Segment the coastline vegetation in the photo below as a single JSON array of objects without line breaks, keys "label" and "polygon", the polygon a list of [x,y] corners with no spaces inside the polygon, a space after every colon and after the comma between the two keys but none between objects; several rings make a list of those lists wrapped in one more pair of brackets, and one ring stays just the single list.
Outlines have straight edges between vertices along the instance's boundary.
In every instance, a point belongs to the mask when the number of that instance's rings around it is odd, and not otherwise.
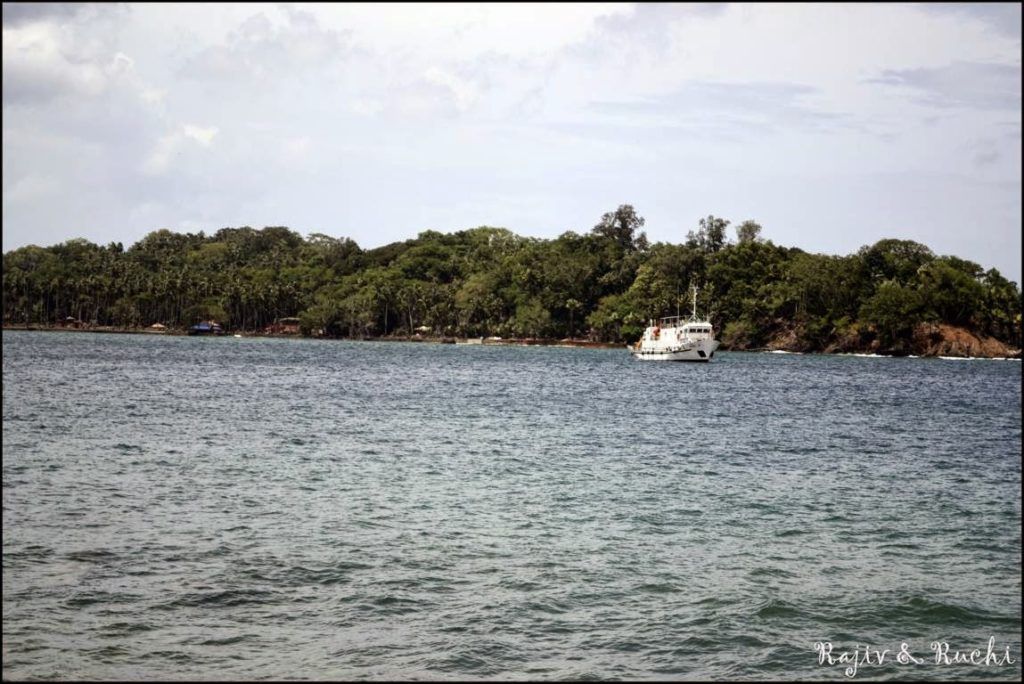
[{"label": "coastline vegetation", "polygon": [[997,271],[954,256],[938,256],[922,243],[887,238],[847,256],[815,254],[771,243],[754,220],[738,224],[729,238],[730,221],[714,216],[703,217],[682,244],[650,243],[641,229],[645,220],[629,205],[620,205],[584,234],[568,231],[554,239],[526,238],[505,229],[485,226],[448,234],[428,230],[411,239],[364,251],[351,239],[315,234],[305,238],[286,227],[224,228],[210,235],[156,230],[126,250],[120,242],[101,246],[79,238],[49,247],[27,246],[3,254],[3,320],[5,326],[55,326],[70,318],[95,327],[138,329],[157,323],[181,330],[201,320],[215,320],[234,332],[261,332],[284,317],[298,317],[303,335],[354,338],[408,336],[427,331],[434,336],[577,339],[607,342],[634,342],[650,319],[689,311],[689,284],[701,284],[699,310],[709,313],[725,349],[779,348],[794,351],[872,351],[895,354],[936,353],[952,331],[1020,350],[1022,290]]}]

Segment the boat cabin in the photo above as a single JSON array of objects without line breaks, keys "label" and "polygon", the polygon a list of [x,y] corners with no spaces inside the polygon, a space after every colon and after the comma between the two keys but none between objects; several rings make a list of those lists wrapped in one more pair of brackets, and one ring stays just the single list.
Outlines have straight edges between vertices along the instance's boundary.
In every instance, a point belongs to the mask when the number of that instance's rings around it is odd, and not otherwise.
[{"label": "boat cabin", "polygon": [[677,316],[660,318],[656,326],[652,321],[653,331],[652,339],[659,339],[661,330],[669,328],[674,328],[681,337],[687,337],[694,340],[703,339],[711,339],[713,336],[713,327],[708,321],[697,321],[690,318],[684,318]]}]

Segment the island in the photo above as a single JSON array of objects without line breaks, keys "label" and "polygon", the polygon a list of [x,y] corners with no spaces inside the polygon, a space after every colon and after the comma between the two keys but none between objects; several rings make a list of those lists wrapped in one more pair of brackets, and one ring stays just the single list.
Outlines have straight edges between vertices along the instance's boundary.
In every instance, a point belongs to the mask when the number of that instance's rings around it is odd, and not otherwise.
[{"label": "island", "polygon": [[730,239],[730,221],[709,214],[679,244],[647,242],[642,215],[626,203],[607,213],[587,232],[566,231],[554,239],[524,237],[504,228],[485,226],[449,233],[427,230],[415,238],[365,250],[352,240],[315,233],[305,238],[285,226],[224,228],[210,235],[156,230],[126,250],[120,242],[100,246],[82,238],[47,247],[31,245],[8,251],[3,256],[3,328],[184,334],[198,325],[217,325],[235,335],[294,335],[328,338],[596,346],[621,346],[638,340],[648,321],[686,309],[690,285],[700,284],[701,305],[720,334],[721,349],[895,355],[1020,358],[1022,295],[1019,286],[992,269],[953,255],[937,255],[923,243],[886,238],[848,255],[825,255],[774,244],[753,219],[738,223]]}]

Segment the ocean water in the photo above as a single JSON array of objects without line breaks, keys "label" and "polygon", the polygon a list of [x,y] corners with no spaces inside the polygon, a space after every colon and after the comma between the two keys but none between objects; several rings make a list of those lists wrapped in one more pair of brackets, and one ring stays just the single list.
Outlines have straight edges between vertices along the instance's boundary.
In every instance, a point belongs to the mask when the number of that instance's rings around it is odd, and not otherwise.
[{"label": "ocean water", "polygon": [[[703,365],[639,363],[622,350],[90,334],[3,332],[3,677],[19,679],[834,679],[1021,679],[1021,366],[1020,362],[726,353]],[[989,644],[1014,662],[954,663],[954,652],[987,654]],[[855,676],[838,659],[843,651],[861,653]],[[862,649],[888,650],[880,662],[863,662]],[[938,664],[931,643],[949,646]],[[896,660],[902,646],[918,662]]]}]

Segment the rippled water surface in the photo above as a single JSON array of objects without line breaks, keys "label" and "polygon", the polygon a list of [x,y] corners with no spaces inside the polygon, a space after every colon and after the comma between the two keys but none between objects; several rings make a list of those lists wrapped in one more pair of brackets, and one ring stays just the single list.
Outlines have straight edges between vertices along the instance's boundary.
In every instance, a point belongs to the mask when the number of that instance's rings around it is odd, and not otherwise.
[{"label": "rippled water surface", "polygon": [[[5,678],[616,679],[847,678],[839,665],[821,665],[814,643],[893,650],[882,665],[861,664],[856,678],[1021,678],[1021,363],[723,353],[707,365],[639,363],[620,350],[8,332],[3,332],[3,674]],[[984,655],[991,636],[1000,654],[1009,646],[1013,665],[934,664],[932,640]],[[901,641],[923,664],[896,663]]]}]

